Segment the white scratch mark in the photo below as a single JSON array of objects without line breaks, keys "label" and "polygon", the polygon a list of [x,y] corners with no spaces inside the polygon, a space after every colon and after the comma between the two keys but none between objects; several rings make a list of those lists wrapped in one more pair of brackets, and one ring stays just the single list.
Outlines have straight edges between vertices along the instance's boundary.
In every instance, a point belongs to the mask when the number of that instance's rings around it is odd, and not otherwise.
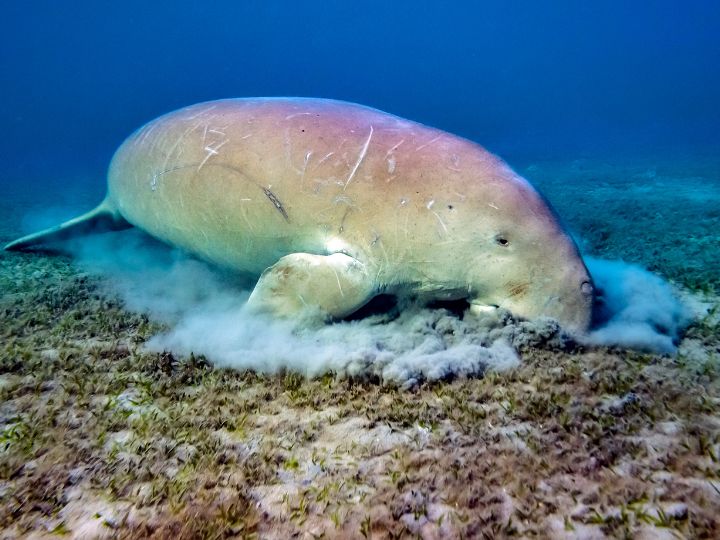
[{"label": "white scratch mark", "polygon": [[240,138],[242,140],[246,139],[252,136],[252,133],[249,133],[245,135]]},{"label": "white scratch mark", "polygon": [[164,170],[168,168],[168,163],[170,159],[174,155],[175,151],[180,144],[187,135],[189,133],[197,128],[202,124],[199,122],[191,126],[186,129],[175,142],[166,153],[164,161],[162,167]]},{"label": "white scratch mark", "polygon": [[226,134],[226,133],[218,129],[208,129],[209,134],[210,133],[213,133],[225,136]]},{"label": "white scratch mark", "polygon": [[304,162],[301,174],[301,186],[304,182],[304,180],[306,172],[310,158],[311,157],[313,152],[312,151],[308,151],[305,156]]},{"label": "white scratch mark", "polygon": [[405,142],[405,139],[403,139],[387,151],[385,156],[386,158],[388,157],[398,148]]},{"label": "white scratch mark", "polygon": [[195,114],[195,115],[188,117],[189,120],[193,120],[212,110],[216,108],[216,105],[213,105],[200,111]]},{"label": "white scratch mark", "polygon": [[497,206],[493,203],[488,203],[488,207],[489,206],[497,210],[499,210],[498,206]]},{"label": "white scratch mark", "polygon": [[291,145],[290,138],[290,132],[289,128],[286,128],[284,132],[284,144],[286,151],[286,155],[289,157],[290,152],[289,149]]},{"label": "white scratch mark", "polygon": [[205,163],[209,160],[211,156],[219,154],[219,149],[227,143],[230,139],[226,139],[218,144],[217,143],[213,146],[209,145],[204,148],[207,153],[205,157],[199,165],[197,170],[199,171]]},{"label": "white scratch mark", "polygon": [[171,172],[182,169],[187,167],[183,165],[179,165],[174,167],[157,172],[153,173],[152,180],[151,178],[150,186],[152,191],[156,191],[158,185],[158,181],[159,177]]},{"label": "white scratch mark", "polygon": [[387,160],[388,166],[388,173],[393,174],[395,170],[396,164],[396,160],[394,156],[390,156]]},{"label": "white scratch mark", "polygon": [[287,116],[286,115],[285,120],[288,120],[299,116],[308,115],[312,115],[312,113],[308,112],[298,112],[300,113],[295,113]]},{"label": "white scratch mark", "polygon": [[335,268],[332,268],[336,278],[337,284],[342,298],[343,296],[344,298],[344,293],[342,288],[341,283],[339,279],[339,276]]},{"label": "white scratch mark", "polygon": [[445,224],[437,212],[431,210],[431,213],[435,215],[443,229],[446,235],[448,232],[448,230]]},{"label": "white scratch mark", "polygon": [[294,169],[297,174],[301,174],[301,171],[293,162],[292,154],[293,150],[292,146],[292,142],[290,138],[290,129],[286,128],[284,132],[284,147],[286,163]]},{"label": "white scratch mark", "polygon": [[140,140],[140,144],[144,144],[146,140],[150,134],[155,129],[157,124],[155,122],[148,127],[147,127]]},{"label": "white scratch mark", "polygon": [[328,159],[333,155],[334,155],[334,152],[329,152],[329,153],[325,155],[322,159],[320,159],[316,165],[320,165],[321,164]]},{"label": "white scratch mark", "polygon": [[443,229],[446,234],[448,233],[448,230],[445,224],[437,212],[432,210],[433,206],[435,202],[434,198],[427,203],[426,207],[438,220]]},{"label": "white scratch mark", "polygon": [[443,134],[440,134],[431,140],[419,146],[415,149],[416,152],[432,144],[442,138]]},{"label": "white scratch mark", "polygon": [[369,134],[354,166],[344,185],[343,191],[345,191],[348,185],[354,176],[361,163],[365,157],[373,134],[373,127],[371,124]]}]

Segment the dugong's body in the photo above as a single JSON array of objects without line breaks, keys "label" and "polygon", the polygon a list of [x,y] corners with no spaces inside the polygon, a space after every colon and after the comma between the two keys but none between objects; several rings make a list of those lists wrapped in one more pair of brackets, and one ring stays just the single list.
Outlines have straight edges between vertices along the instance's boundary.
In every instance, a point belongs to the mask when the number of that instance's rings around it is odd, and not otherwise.
[{"label": "dugong's body", "polygon": [[11,249],[25,248],[97,224],[112,228],[129,223],[170,244],[181,247],[209,261],[260,278],[249,303],[285,316],[313,312],[322,316],[344,317],[381,293],[416,296],[429,300],[466,298],[474,309],[507,308],[517,316],[529,318],[545,315],[556,318],[569,329],[585,330],[590,322],[592,300],[592,282],[577,249],[541,196],[508,166],[476,144],[453,135],[362,106],[322,99],[275,98],[222,100],[191,106],[158,118],[131,135],[116,152],[109,169],[107,198],[97,209],[55,229],[27,237],[7,246]]}]

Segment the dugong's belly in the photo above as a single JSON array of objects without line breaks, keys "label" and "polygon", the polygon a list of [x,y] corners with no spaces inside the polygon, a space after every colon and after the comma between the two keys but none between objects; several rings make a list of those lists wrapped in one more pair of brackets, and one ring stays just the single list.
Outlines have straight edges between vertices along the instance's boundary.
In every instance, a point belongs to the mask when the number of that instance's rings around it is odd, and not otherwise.
[{"label": "dugong's belly", "polygon": [[[221,265],[257,275],[289,252],[324,254],[341,251],[388,272],[449,231],[433,205],[442,212],[461,202],[462,193],[453,195],[452,178],[470,143],[445,133],[371,109],[323,100],[265,100],[230,100],[198,105],[177,111],[149,123],[127,139],[114,156],[109,173],[109,196],[125,219],[154,236]],[[434,173],[440,165],[442,176]]]}]

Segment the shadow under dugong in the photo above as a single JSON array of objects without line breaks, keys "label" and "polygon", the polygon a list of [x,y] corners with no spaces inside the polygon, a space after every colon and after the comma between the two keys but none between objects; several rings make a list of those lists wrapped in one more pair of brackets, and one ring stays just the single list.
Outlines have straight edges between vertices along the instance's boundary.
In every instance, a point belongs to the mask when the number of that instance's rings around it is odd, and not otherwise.
[{"label": "shadow under dugong", "polygon": [[116,152],[109,167],[107,197],[96,209],[58,226],[20,239],[5,246],[10,250],[26,249],[93,232],[135,226],[161,240],[223,267],[259,277],[248,304],[281,316],[339,318],[350,315],[380,293],[429,301],[467,299],[473,312],[502,307],[521,318],[554,317],[568,330],[584,332],[591,322],[593,283],[574,243],[544,199],[510,167],[478,145],[459,137],[364,106],[332,100],[301,98],[251,98],[214,101],[190,106],[155,119],[131,135]]}]

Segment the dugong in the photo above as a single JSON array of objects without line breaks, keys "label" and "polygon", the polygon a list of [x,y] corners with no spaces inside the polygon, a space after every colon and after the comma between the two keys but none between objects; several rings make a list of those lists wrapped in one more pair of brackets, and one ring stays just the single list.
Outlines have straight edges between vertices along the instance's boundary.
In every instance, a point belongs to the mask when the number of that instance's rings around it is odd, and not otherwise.
[{"label": "dugong", "polygon": [[426,301],[467,299],[471,313],[503,308],[520,318],[552,317],[568,330],[582,333],[590,324],[593,299],[592,280],[576,246],[542,196],[503,161],[469,140],[364,106],[334,100],[302,98],[251,98],[214,101],[186,107],[151,121],[131,135],[116,152],[109,167],[107,196],[96,209],[58,226],[11,242],[4,249],[22,250],[90,232],[136,227],[163,241],[213,263],[258,278],[248,302],[254,308],[287,317],[342,318],[356,311],[379,293]]}]

